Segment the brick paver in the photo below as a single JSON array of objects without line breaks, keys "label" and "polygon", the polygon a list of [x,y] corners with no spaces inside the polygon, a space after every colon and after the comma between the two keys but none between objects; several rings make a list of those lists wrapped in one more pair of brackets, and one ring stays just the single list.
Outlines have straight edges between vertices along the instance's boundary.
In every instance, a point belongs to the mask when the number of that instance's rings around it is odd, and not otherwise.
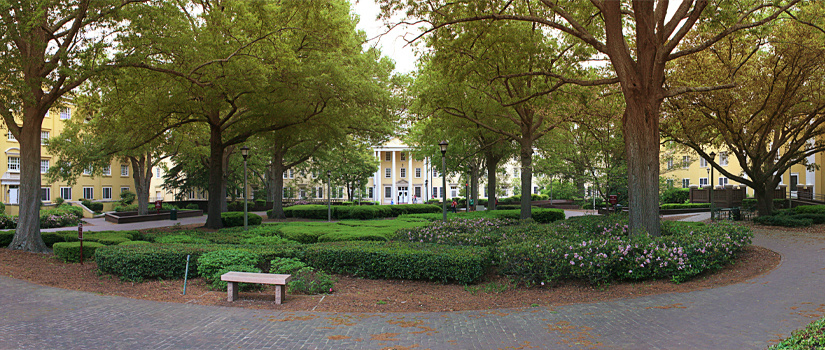
[{"label": "brick paver", "polygon": [[688,293],[668,294],[606,302],[554,307],[437,313],[386,313],[380,314],[301,312],[278,312],[155,302],[56,289],[7,278],[0,277],[0,348],[5,349],[142,349],[270,348],[275,349],[748,349],[762,349],[825,313],[825,253],[825,238],[806,234],[785,234],[758,230],[754,243],[782,253],[782,264],[771,273],[740,284]]}]

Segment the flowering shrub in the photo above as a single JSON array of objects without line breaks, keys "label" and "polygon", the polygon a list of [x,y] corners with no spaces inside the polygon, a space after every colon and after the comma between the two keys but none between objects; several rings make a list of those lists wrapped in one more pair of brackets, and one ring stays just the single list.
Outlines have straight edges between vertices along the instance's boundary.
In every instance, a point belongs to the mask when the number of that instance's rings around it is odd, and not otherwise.
[{"label": "flowering shrub", "polygon": [[516,221],[508,219],[480,218],[468,219],[455,218],[444,221],[437,221],[423,227],[419,227],[397,231],[397,239],[421,243],[434,243],[456,245],[491,246],[502,239],[502,233],[498,231],[499,228],[515,224]]},{"label": "flowering shrub", "polygon": [[635,280],[653,278],[666,278],[676,282],[681,282],[705,271],[717,269],[730,262],[740,250],[750,243],[752,232],[748,228],[725,223],[703,226],[694,226],[682,223],[663,223],[661,238],[645,235],[629,235],[623,218],[612,216],[604,219],[585,219],[569,221],[554,225],[523,225],[504,229],[507,238],[501,241],[496,248],[496,259],[500,272],[516,280],[531,284],[544,283],[566,279],[582,279],[594,284],[619,279]]}]

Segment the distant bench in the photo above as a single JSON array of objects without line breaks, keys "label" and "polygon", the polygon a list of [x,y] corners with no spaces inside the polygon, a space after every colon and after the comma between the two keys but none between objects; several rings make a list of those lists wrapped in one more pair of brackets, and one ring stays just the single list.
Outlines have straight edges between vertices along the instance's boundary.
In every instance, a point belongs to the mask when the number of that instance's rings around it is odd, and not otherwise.
[{"label": "distant bench", "polygon": [[221,281],[227,281],[227,290],[228,296],[227,300],[231,302],[238,298],[238,282],[246,283],[273,284],[276,286],[275,291],[275,304],[281,304],[284,297],[284,288],[291,279],[291,275],[285,274],[253,273],[243,272],[229,272],[221,275]]}]

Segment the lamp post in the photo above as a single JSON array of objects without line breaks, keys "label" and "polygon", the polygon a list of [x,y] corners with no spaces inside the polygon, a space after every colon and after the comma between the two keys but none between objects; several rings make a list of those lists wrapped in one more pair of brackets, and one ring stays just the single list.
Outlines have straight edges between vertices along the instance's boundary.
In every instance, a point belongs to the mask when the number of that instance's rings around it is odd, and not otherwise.
[{"label": "lamp post", "polygon": [[448,142],[445,140],[439,143],[439,144],[442,155],[442,197],[442,203],[443,221],[447,221],[447,217],[446,200],[447,200],[446,193],[446,162],[445,157],[448,145]]},{"label": "lamp post", "polygon": [[425,179],[425,195],[424,195],[422,203],[425,204],[427,203],[430,198],[430,193],[431,193],[428,187],[428,179]]},{"label": "lamp post", "polygon": [[244,164],[244,230],[248,230],[248,211],[247,178],[247,159],[249,152],[249,148],[245,144],[241,149],[241,154],[243,158]]},{"label": "lamp post", "polygon": [[709,183],[710,187],[709,191],[709,196],[711,216],[711,222],[714,218],[714,213],[713,192],[714,188],[713,179],[713,166],[712,164],[715,160],[715,152],[711,152],[709,155],[710,157],[708,165],[710,174]]},{"label": "lamp post", "polygon": [[328,197],[328,222],[331,222],[331,171],[329,170],[327,171],[328,179],[328,189],[327,193]]}]

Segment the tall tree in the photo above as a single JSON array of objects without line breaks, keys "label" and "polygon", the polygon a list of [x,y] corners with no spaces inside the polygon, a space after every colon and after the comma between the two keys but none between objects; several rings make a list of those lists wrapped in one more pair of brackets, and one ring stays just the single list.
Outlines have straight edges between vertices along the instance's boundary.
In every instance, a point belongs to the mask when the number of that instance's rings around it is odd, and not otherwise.
[{"label": "tall tree", "polygon": [[[396,11],[405,10],[411,18],[408,22],[424,21],[432,25],[423,35],[431,33],[436,37],[443,31],[472,22],[480,21],[494,23],[500,20],[531,23],[542,31],[553,31],[560,40],[571,43],[584,43],[598,52],[597,58],[605,57],[610,61],[616,78],[620,83],[626,106],[622,121],[628,161],[628,175],[630,202],[630,230],[635,234],[644,232],[657,237],[660,233],[658,212],[659,152],[660,135],[659,130],[660,109],[664,99],[689,92],[709,91],[732,86],[728,84],[717,86],[678,86],[666,85],[666,70],[668,62],[703,51],[734,32],[759,26],[774,20],[801,0],[760,0],[734,1],[684,0],[673,6],[673,13],[669,14],[671,1],[630,0],[552,1],[535,2],[528,0],[455,2],[444,0],[421,2],[398,0],[381,0],[384,15],[390,18]],[[535,67],[520,74],[562,79],[570,78],[566,72]],[[704,39],[694,42],[683,42],[684,38],[694,29],[708,34]],[[580,84],[577,80],[565,79],[571,83]],[[549,65],[545,68],[559,68]]]},{"label": "tall tree", "polygon": [[12,0],[0,3],[0,96],[0,113],[7,128],[19,142],[21,155],[20,210],[17,228],[9,248],[35,252],[44,252],[48,250],[40,235],[39,226],[40,190],[41,182],[39,164],[41,158],[40,135],[43,118],[54,107],[61,106],[61,99],[92,76],[114,65],[108,51],[111,41],[108,37],[122,22],[118,11],[136,1],[131,0],[75,1],[34,1]]},{"label": "tall tree", "polygon": [[[773,196],[782,174],[796,164],[816,166],[806,161],[808,157],[825,150],[825,74],[825,31],[805,24],[789,22],[772,27],[766,38],[760,40],[753,35],[732,36],[712,49],[674,68],[676,76],[692,81],[713,82],[722,77],[730,77],[737,85],[736,89],[693,95],[687,95],[672,99],[666,105],[667,117],[662,125],[663,136],[696,152],[722,174],[753,189],[758,200],[758,211],[761,216],[773,213]],[[742,173],[734,173],[720,164],[719,157],[713,159],[709,156],[710,150],[728,149],[742,167]],[[764,42],[764,46],[755,50],[750,47],[753,41]],[[814,20],[820,25],[825,24],[821,18]]]}]

